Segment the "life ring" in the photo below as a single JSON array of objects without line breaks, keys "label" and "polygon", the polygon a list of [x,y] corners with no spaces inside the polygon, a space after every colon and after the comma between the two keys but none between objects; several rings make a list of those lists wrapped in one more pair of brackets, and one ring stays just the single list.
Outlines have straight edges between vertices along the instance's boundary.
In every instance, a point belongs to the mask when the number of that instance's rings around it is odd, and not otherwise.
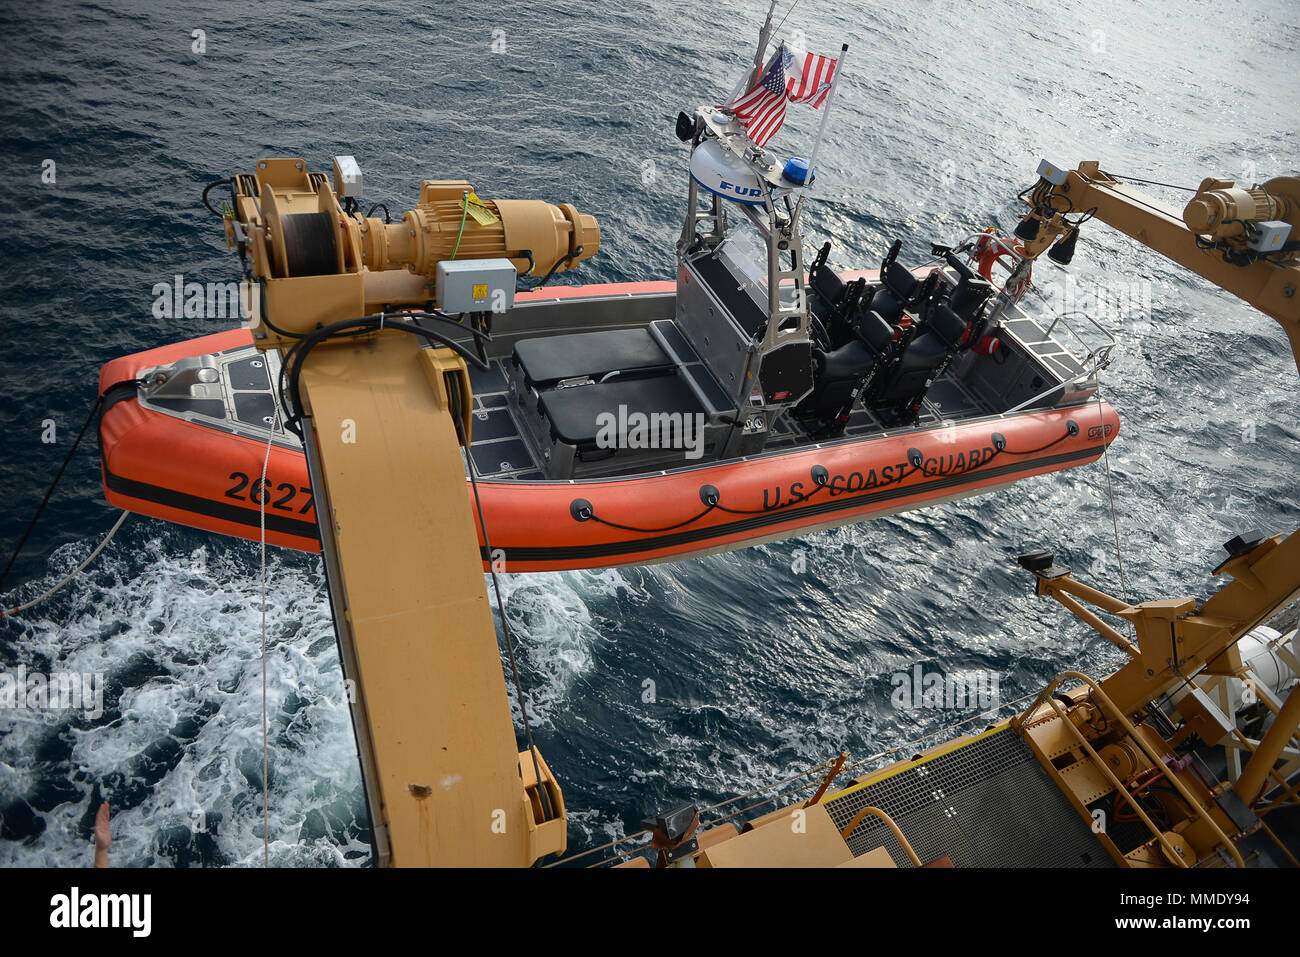
[{"label": "life ring", "polygon": [[[1019,261],[1004,244],[994,241],[997,237],[993,227],[989,227],[981,234],[972,251],[972,256],[977,259],[977,271],[986,281],[993,282],[992,270],[994,262],[1009,256],[1012,261],[1008,268],[1008,273],[1013,273]],[[1018,302],[1026,293],[1030,284],[1032,263],[1014,284],[1002,287],[1012,302]],[[1023,256],[1024,248],[1019,240],[1011,240],[1010,245],[1016,254]]]},{"label": "life ring", "polygon": [[[992,226],[984,231],[976,243],[971,255],[978,259],[977,268],[980,275],[988,281],[993,282],[992,271],[994,262],[1004,257],[1011,257],[1012,264],[1007,271],[1013,271],[1016,258],[1003,244],[995,241],[997,237]],[[1023,245],[1017,240],[1012,240],[1011,245],[1016,253],[1023,254]]]}]

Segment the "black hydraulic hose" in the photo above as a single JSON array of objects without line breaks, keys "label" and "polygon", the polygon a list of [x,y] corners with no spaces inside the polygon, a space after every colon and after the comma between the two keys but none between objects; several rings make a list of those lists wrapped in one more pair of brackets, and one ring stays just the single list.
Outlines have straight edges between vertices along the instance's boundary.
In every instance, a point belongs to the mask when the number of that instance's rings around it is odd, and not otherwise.
[{"label": "black hydraulic hose", "polygon": [[0,589],[2,587],[24,547],[78,448],[87,430],[98,414],[109,391],[125,384],[138,384],[139,380],[131,379],[115,383],[98,396],[90,413],[42,499],[40,504],[16,546],[4,570],[0,575]]},{"label": "black hydraulic hose", "polygon": [[215,215],[222,216],[222,212],[211,205],[208,199],[210,191],[219,186],[228,186],[234,184],[234,177],[225,179],[213,181],[205,187],[202,193],[202,201],[206,208]]},{"label": "black hydraulic hose", "polygon": [[[300,337],[287,352],[282,365],[280,382],[281,402],[287,412],[292,411],[285,424],[301,439],[302,433],[297,424],[301,417],[302,403],[300,389],[301,370],[307,354],[317,345],[329,339],[353,337],[376,331],[395,330],[415,335],[451,349],[476,368],[487,372],[490,366],[462,344],[440,333],[408,321],[389,321],[389,314],[380,313],[374,315],[344,320],[319,328]],[[424,318],[447,323],[489,342],[491,337],[479,330],[464,326],[447,316],[424,312],[396,314],[404,318]],[[286,367],[288,371],[288,403],[284,388]]]},{"label": "black hydraulic hose", "polygon": [[[545,276],[538,282],[524,286],[523,291],[533,291],[541,288],[546,285],[561,266],[580,258],[585,248],[580,245],[572,252],[557,260]],[[530,252],[530,273],[533,267],[532,257]]]},{"label": "black hydraulic hose", "polygon": [[300,334],[293,333],[279,328],[271,322],[266,304],[267,299],[266,290],[267,278],[260,275],[257,279],[259,286],[259,297],[258,304],[261,321],[270,329],[278,335],[284,338],[299,339],[304,337]]}]

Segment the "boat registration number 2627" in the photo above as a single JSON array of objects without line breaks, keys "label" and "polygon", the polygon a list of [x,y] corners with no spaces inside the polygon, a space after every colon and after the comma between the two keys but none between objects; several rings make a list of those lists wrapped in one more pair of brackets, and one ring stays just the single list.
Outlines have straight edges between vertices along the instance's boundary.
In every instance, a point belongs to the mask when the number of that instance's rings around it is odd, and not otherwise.
[{"label": "boat registration number 2627", "polygon": [[289,482],[277,483],[269,476],[264,480],[260,477],[253,478],[242,472],[235,471],[230,473],[228,477],[234,484],[224,492],[224,496],[241,501],[248,501],[258,505],[266,505],[284,511],[295,511],[299,514],[305,514],[311,510],[313,505],[313,495],[310,487],[301,487]]}]

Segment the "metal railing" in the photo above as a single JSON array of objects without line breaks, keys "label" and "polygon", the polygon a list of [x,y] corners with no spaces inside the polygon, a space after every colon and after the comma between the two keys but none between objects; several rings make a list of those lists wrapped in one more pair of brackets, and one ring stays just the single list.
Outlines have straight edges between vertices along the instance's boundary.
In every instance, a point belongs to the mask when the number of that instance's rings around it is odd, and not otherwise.
[{"label": "metal railing", "polygon": [[[1111,351],[1118,345],[1114,334],[1086,311],[1070,310],[1054,314],[1049,325],[1045,329],[1045,334],[1050,338],[1059,325],[1082,350],[1082,355],[1074,353],[1074,349],[1063,342],[1062,347],[1073,354],[1085,367],[1091,363],[1093,368],[1069,381],[1066,385],[1102,370],[1109,364]],[[971,265],[977,265],[974,253],[977,242],[991,243],[999,249],[999,257],[994,259],[994,264],[1012,273],[1025,258],[1022,251],[1016,248],[1012,239],[985,232],[977,232],[967,236],[953,247],[954,251],[964,250]],[[1018,309],[1024,318],[1031,318],[1004,289],[1002,285],[991,279],[992,284],[998,291],[1000,300],[990,313],[990,319],[1000,318],[1011,309]],[[1070,319],[1083,320],[1101,337],[1095,341],[1085,336],[1071,323]],[[1006,267],[1000,257],[1003,252],[1014,260],[1014,266]],[[924,265],[940,265],[946,261],[942,257],[937,257]],[[1046,299],[1030,284],[1027,288],[1046,303]]]},{"label": "metal railing", "polygon": [[924,866],[912,847],[890,815],[880,808],[869,806],[860,810],[840,833],[841,838],[847,843],[849,837],[862,821],[868,816],[876,817],[885,823],[915,867],[920,868]]}]

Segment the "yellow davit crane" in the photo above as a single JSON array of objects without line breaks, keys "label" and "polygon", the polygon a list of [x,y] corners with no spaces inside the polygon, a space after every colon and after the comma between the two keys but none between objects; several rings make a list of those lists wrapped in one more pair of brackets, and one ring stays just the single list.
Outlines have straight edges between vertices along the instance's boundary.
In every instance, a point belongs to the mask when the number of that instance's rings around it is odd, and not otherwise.
[{"label": "yellow davit crane", "polygon": [[1300,363],[1300,177],[1279,177],[1247,190],[1228,180],[1205,178],[1180,216],[1100,169],[1097,161],[1081,163],[1077,170],[1065,171],[1045,161],[1039,166],[1039,181],[1021,196],[1032,209],[1015,231],[1024,243],[1026,259],[1033,260],[1050,247],[1049,258],[1068,263],[1079,234],[1079,222],[1095,217],[1187,269],[1230,292],[1281,324]]},{"label": "yellow davit crane", "polygon": [[[521,753],[517,745],[466,485],[461,446],[469,443],[472,403],[464,349],[454,338],[485,331],[494,309],[513,300],[517,273],[555,273],[597,253],[601,235],[594,217],[539,201],[481,200],[467,181],[422,182],[418,203],[397,222],[362,216],[355,207],[362,175],[351,157],[339,157],[330,176],[308,170],[302,159],[259,159],[253,173],[235,177],[225,219],[228,243],[239,251],[256,305],[251,329],[259,348],[280,352],[301,428],[316,505],[344,676],[353,692],[352,713],[379,865],[526,865],[566,847],[562,791],[532,744]],[[441,304],[468,318],[468,329],[449,319]]]},{"label": "yellow davit crane", "polygon": [[[1226,734],[1222,716],[1203,694],[1187,694],[1176,705],[1185,723],[1179,740],[1164,740],[1150,728],[1129,722],[1164,694],[1187,687],[1194,674],[1240,676],[1245,672],[1236,642],[1300,595],[1300,536],[1246,532],[1227,543],[1228,558],[1213,571],[1234,579],[1201,604],[1190,598],[1152,600],[1135,605],[1078,582],[1045,551],[1023,556],[1020,562],[1037,576],[1037,594],[1051,596],[1129,656],[1129,663],[1099,683],[1073,672],[1066,677],[1084,681],[1092,690],[1067,718],[1052,698],[1061,681],[1051,683],[1023,718],[1044,714],[1049,705],[1070,733],[1061,740],[1082,746],[1116,781],[1146,769],[1163,771],[1189,809],[1180,826],[1166,830],[1157,842],[1166,862],[1202,860],[1217,847],[1237,856],[1230,838],[1254,823],[1249,810],[1300,723],[1300,684],[1281,702],[1265,700],[1276,718],[1229,792],[1210,793],[1192,772],[1163,767],[1160,759],[1191,733],[1211,743]],[[1037,184],[1021,196],[1032,209],[1016,229],[1030,259],[1047,250],[1056,261],[1070,260],[1082,220],[1097,218],[1237,296],[1278,322],[1286,333],[1298,368],[1300,359],[1300,178],[1278,177],[1250,190],[1215,178],[1204,179],[1180,217],[1088,161],[1068,173],[1044,161]],[[1135,643],[1083,606],[1083,601],[1133,624]]]}]

